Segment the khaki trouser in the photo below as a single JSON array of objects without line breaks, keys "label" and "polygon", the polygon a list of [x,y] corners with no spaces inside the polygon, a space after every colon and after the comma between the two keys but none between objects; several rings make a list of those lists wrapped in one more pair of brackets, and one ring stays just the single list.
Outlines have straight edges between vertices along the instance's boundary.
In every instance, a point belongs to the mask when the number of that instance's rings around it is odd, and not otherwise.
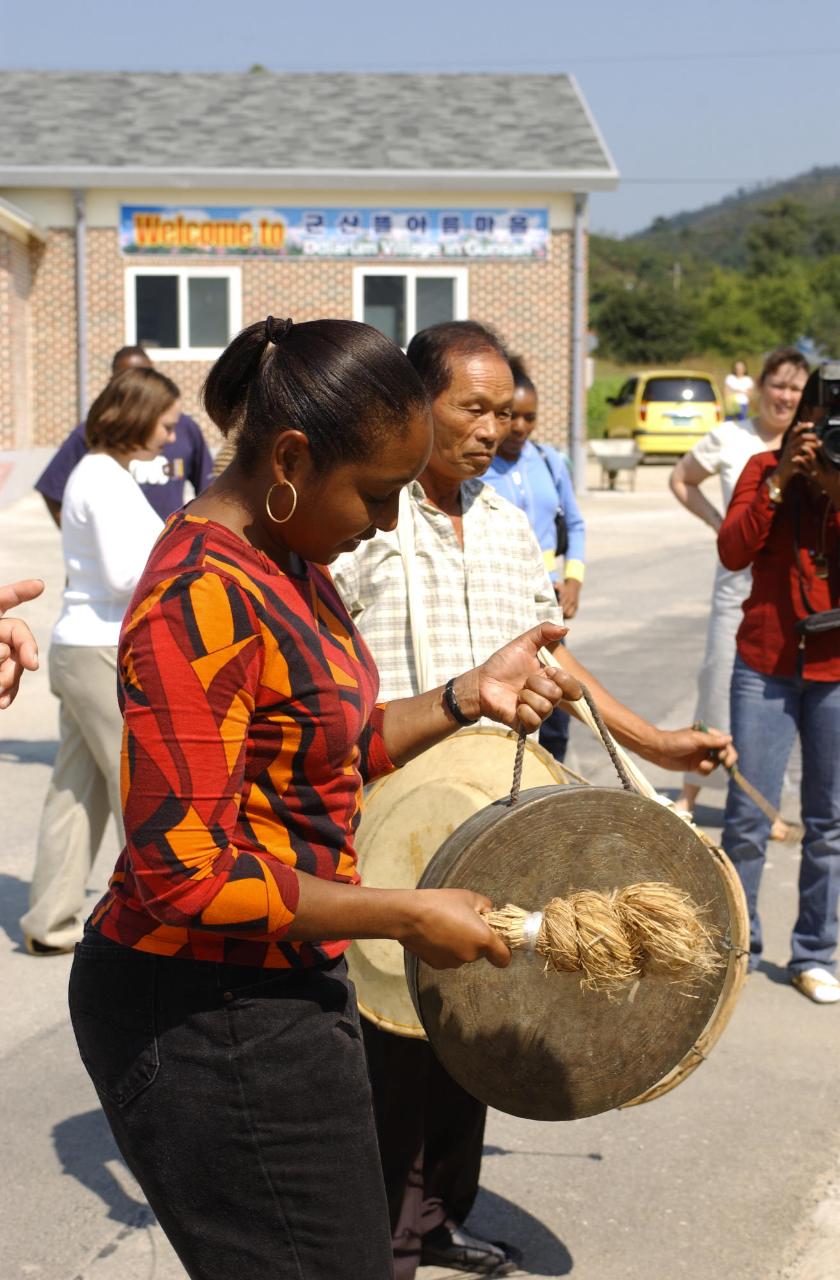
[{"label": "khaki trouser", "polygon": [[35,869],[30,890],[30,908],[20,921],[26,936],[49,946],[69,947],[82,937],[87,882],[111,810],[115,815],[120,843],[124,840],[120,796],[120,760],[122,721],[117,699],[117,647],[52,645],[49,654],[50,690],[60,699],[60,743],[40,823]]}]

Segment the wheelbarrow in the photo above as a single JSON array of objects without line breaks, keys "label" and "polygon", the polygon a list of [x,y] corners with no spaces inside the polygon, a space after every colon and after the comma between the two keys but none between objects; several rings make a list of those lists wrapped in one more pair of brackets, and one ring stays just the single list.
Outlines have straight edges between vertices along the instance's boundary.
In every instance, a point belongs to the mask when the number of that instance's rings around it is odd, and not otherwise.
[{"label": "wheelbarrow", "polygon": [[636,468],[644,455],[633,439],[607,439],[588,441],[590,455],[601,465],[601,487],[615,490],[619,472],[628,472],[629,489],[634,490]]}]

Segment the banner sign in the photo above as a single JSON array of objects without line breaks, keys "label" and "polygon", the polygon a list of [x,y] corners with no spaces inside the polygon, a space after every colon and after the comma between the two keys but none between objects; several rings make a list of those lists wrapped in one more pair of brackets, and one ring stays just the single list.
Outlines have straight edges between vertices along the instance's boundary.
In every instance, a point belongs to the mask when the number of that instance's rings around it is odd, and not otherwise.
[{"label": "banner sign", "polygon": [[192,255],[234,257],[275,257],[459,259],[492,258],[545,259],[550,228],[546,209],[373,209],[219,206],[198,207],[121,205],[120,212],[120,249],[125,255]]}]

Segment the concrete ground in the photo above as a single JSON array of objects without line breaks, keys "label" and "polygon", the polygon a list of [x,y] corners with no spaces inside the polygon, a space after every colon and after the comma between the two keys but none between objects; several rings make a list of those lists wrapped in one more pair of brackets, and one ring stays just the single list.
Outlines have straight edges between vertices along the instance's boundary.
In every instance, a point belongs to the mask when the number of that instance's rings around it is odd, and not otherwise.
[{"label": "concrete ground", "polygon": [[[838,1280],[840,1276],[840,1008],[814,1007],[786,984],[787,937],[795,914],[796,848],[773,845],[762,903],[767,933],[767,961],[748,983],[729,1029],[707,1063],[669,1096],[640,1108],[568,1124],[535,1124],[493,1112],[488,1127],[481,1194],[470,1223],[479,1233],[516,1242],[524,1251],[524,1271],[536,1279],[568,1275],[593,1280]],[[0,1182],[1,1280],[184,1280],[182,1271],[114,1147],[76,1052],[65,1011],[69,957],[37,961],[23,951],[18,919],[25,906],[40,809],[56,745],[57,715],[43,669],[25,681],[23,695],[0,719],[0,957],[3,1035],[0,1050],[3,1161]],[[589,526],[589,575],[570,641],[577,655],[628,704],[667,727],[691,722],[715,554],[710,533],[675,505],[665,489],[666,469],[648,466],[639,472],[636,492],[593,492],[582,502]],[[45,596],[25,610],[45,649],[63,581],[58,539],[36,498],[26,497],[0,512],[0,582],[40,573],[48,581]],[[592,782],[611,783],[610,765],[600,747],[575,725],[573,762]],[[707,789],[697,816],[712,832],[720,828],[722,791]],[[91,896],[101,890],[117,850],[110,833],[92,878]],[[678,777],[650,769],[657,786],[678,788]],[[421,1280],[440,1280],[444,1273],[426,1268]],[[795,794],[784,805],[795,816]]]}]

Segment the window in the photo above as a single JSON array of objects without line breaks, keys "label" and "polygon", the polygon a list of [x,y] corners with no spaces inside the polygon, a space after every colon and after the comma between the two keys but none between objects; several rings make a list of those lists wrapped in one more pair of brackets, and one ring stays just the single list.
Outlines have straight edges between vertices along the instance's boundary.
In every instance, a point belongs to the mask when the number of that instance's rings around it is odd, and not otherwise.
[{"label": "window", "polygon": [[126,343],[145,347],[156,360],[211,360],[216,358],[241,326],[241,277],[239,268],[213,268],[152,267],[127,269],[125,287],[126,315]]},{"label": "window", "polygon": [[648,380],[644,388],[643,399],[647,401],[662,402],[673,402],[686,401],[708,403],[714,403],[716,399],[714,390],[710,382],[706,379],[688,377],[684,378],[672,377],[656,377]]},{"label": "window", "polygon": [[405,349],[416,331],[440,322],[466,319],[468,314],[467,269],[366,267],[354,270],[354,318],[369,323]]}]

